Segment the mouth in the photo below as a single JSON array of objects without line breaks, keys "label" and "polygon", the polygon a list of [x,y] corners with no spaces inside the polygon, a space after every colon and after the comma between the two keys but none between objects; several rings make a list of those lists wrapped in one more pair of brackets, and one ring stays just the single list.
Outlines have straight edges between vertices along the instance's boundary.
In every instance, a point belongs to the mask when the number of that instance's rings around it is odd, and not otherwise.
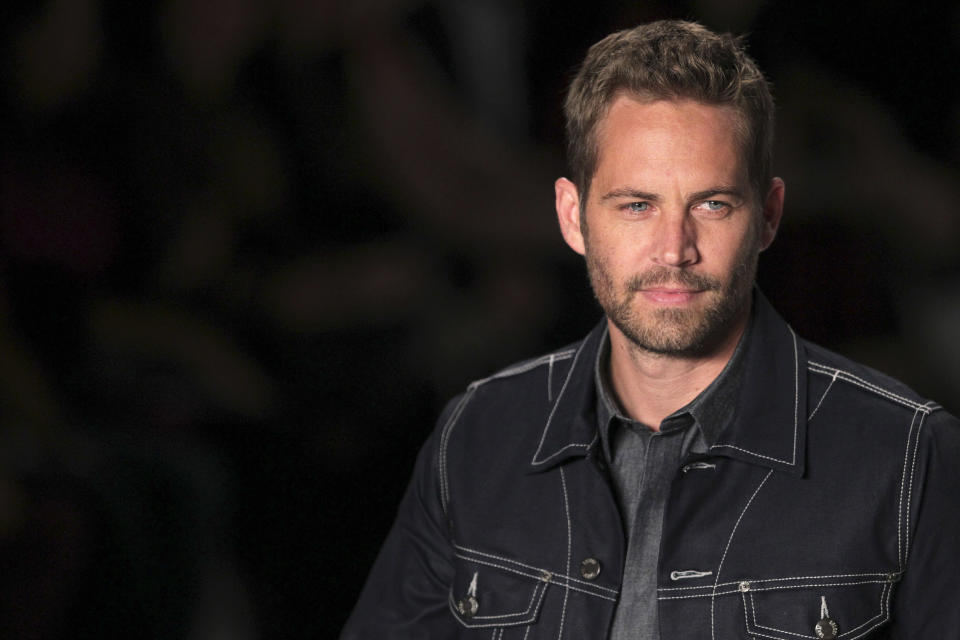
[{"label": "mouth", "polygon": [[694,300],[705,291],[702,289],[691,289],[679,287],[671,287],[654,287],[642,289],[638,292],[649,301],[660,304],[672,304],[676,305],[689,303]]}]

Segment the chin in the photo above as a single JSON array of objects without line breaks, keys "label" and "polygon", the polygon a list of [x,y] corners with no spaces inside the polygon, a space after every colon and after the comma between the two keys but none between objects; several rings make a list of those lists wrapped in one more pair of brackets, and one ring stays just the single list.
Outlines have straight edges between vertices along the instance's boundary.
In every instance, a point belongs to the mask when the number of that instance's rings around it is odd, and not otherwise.
[{"label": "chin", "polygon": [[625,318],[622,310],[614,309],[607,315],[624,336],[636,347],[647,352],[666,356],[689,357],[700,357],[709,355],[719,349],[737,328],[737,320],[742,314],[742,309],[735,313],[722,313],[722,306],[702,311],[686,309],[659,309],[642,319],[630,312]]}]

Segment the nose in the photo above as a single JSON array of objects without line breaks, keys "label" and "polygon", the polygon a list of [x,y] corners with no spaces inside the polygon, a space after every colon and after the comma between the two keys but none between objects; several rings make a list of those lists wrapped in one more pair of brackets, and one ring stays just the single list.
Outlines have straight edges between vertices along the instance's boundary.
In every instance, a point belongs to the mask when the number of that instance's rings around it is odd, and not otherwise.
[{"label": "nose", "polygon": [[696,231],[691,221],[687,215],[665,213],[658,221],[655,232],[652,260],[660,266],[683,267],[696,263],[699,259],[699,254],[697,248]]}]

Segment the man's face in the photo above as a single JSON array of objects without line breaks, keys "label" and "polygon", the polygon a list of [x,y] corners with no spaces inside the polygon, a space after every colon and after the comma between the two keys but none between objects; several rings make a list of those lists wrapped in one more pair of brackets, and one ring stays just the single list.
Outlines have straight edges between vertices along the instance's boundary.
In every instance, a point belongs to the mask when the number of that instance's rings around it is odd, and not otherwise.
[{"label": "man's face", "polygon": [[[561,203],[561,191],[574,185],[557,182],[557,204],[566,240],[576,251],[584,253],[593,290],[613,326],[637,347],[649,352],[681,356],[704,356],[744,327],[759,253],[772,240],[782,203],[782,183],[776,180],[771,192],[775,211],[769,211],[771,194],[760,204],[752,191],[737,136],[737,114],[731,109],[686,100],[642,102],[620,95],[598,128],[599,157],[583,216]],[[573,217],[577,218],[574,225],[564,223]]]}]

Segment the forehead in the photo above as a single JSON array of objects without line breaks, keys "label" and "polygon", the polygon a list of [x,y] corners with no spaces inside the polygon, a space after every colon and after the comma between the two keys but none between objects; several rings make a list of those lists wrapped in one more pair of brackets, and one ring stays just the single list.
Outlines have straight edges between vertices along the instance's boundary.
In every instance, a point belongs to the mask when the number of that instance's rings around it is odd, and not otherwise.
[{"label": "forehead", "polygon": [[696,183],[702,181],[714,184],[743,184],[747,180],[740,142],[741,117],[734,107],[711,105],[691,100],[642,100],[622,94],[615,98],[598,127],[598,161],[594,181],[605,183],[633,182],[639,179],[649,182],[668,180]]}]

